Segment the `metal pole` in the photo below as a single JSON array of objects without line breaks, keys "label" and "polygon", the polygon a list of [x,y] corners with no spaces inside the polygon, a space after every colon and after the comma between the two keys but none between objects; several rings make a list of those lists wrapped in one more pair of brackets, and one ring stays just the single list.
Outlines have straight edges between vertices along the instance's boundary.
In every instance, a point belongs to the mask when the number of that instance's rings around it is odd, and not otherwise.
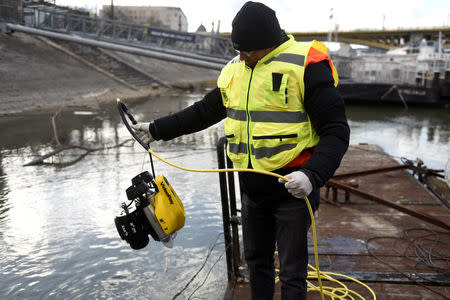
[{"label": "metal pole", "polygon": [[17,23],[24,24],[25,24],[25,20],[24,11],[23,1],[20,1],[20,21]]},{"label": "metal pole", "polygon": [[73,21],[74,19],[74,17],[73,19],[70,13],[67,13],[66,16],[66,32],[70,32],[71,28],[71,23],[75,21]]},{"label": "metal pole", "polygon": [[409,168],[409,166],[407,165],[397,165],[393,166],[386,166],[375,168],[368,169],[352,172],[347,173],[337,174],[333,176],[333,179],[349,177],[357,176],[366,175],[383,172],[393,171],[396,170]]},{"label": "metal pole", "polygon": [[111,18],[114,22],[114,7],[113,0],[111,0]]},{"label": "metal pole", "polygon": [[35,22],[35,27],[39,28],[40,26],[40,10],[36,10],[36,8],[34,12]]},{"label": "metal pole", "polygon": [[112,28],[112,37],[114,40],[115,36],[115,26],[114,9],[113,0],[111,0],[111,12]]},{"label": "metal pole", "polygon": [[[229,281],[233,279],[233,272],[232,249],[232,244],[230,228],[229,200],[227,191],[226,174],[222,172],[219,174],[220,188],[222,209],[223,221],[223,225],[225,245],[226,252],[227,272]],[[224,136],[219,141],[217,145],[218,169],[225,169],[225,157],[224,150],[226,139]]]},{"label": "metal pole", "polygon": [[[234,172],[228,172],[228,186],[231,220],[232,238],[233,242],[232,246],[233,252],[233,268],[235,277],[241,276],[240,275],[239,269],[240,257],[239,237],[237,211],[236,202],[235,184],[234,179]],[[232,162],[226,155],[227,168],[233,168]]]},{"label": "metal pole", "polygon": [[86,35],[86,18],[83,18],[81,19],[82,23],[82,34],[85,35]]},{"label": "metal pole", "polygon": [[444,179],[444,175],[440,174],[445,170],[437,169],[439,170],[425,168],[423,167],[419,167],[409,164],[402,164],[404,165],[383,166],[375,168],[371,168],[352,172],[337,174],[332,177],[332,179],[341,179],[347,177],[352,177],[357,176],[368,175],[372,174],[392,171],[404,169],[410,169],[417,173],[424,174],[430,174]]},{"label": "metal pole", "polygon": [[432,224],[438,226],[447,230],[450,230],[450,226],[444,222],[436,218],[423,213],[420,213],[402,206],[395,203],[386,199],[381,198],[375,195],[362,191],[358,189],[345,184],[340,183],[334,180],[329,180],[327,185],[347,191],[365,198],[387,206],[420,219]]}]

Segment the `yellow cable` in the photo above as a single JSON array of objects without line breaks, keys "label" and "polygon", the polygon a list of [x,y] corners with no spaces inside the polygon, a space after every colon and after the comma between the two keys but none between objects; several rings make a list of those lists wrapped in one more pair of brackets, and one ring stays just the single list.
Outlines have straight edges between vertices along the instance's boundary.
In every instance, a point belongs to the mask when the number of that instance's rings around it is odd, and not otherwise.
[{"label": "yellow cable", "polygon": [[[359,299],[365,299],[361,295],[354,291],[348,289],[346,285],[330,276],[330,275],[342,277],[354,281],[367,289],[372,295],[374,300],[376,300],[376,295],[370,287],[363,283],[351,277],[341,274],[329,272],[323,272],[319,270],[319,264],[317,242],[317,238],[314,214],[307,196],[305,199],[311,219],[311,225],[313,234],[314,254],[316,268],[310,265],[307,266],[313,270],[313,272],[308,272],[308,278],[313,279],[317,279],[319,284],[318,288],[309,282],[307,283],[313,287],[308,289],[308,291],[313,291],[320,292],[322,300],[324,300],[324,295],[328,296],[332,299],[347,299],[343,297],[350,297],[350,299],[355,299],[350,294],[356,295]],[[163,158],[154,152],[149,147],[148,152],[165,163],[174,167],[185,171],[210,173],[215,172],[252,172],[280,178],[289,182],[289,178],[272,172],[252,169],[201,169],[187,168],[173,163]],[[341,286],[341,288],[322,286],[322,279],[333,282]],[[278,275],[275,279],[277,283],[279,280]]]}]

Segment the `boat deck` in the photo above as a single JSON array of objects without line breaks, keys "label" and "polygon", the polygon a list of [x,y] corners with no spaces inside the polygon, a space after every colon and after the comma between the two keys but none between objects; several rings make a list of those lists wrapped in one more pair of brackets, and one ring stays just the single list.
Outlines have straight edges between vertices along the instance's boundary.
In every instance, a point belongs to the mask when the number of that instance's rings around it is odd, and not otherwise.
[{"label": "boat deck", "polygon": [[[450,255],[450,232],[447,227],[450,222],[450,214],[440,201],[431,194],[404,169],[398,169],[381,172],[350,176],[349,173],[388,166],[400,167],[401,165],[375,145],[356,145],[350,147],[341,164],[333,180],[371,194],[417,213],[417,217],[362,197],[353,193],[347,193],[341,189],[323,188],[321,205],[316,214],[318,241],[319,263],[321,271],[329,271],[350,276],[365,283],[375,292],[377,299],[449,299],[450,291],[450,276],[448,262]],[[245,283],[235,283],[232,300],[250,299],[249,285]],[[358,292],[366,299],[373,299],[370,293],[360,285],[336,277],[351,289]],[[320,299],[320,294],[310,291],[307,299]],[[275,299],[280,299],[280,283],[277,283]],[[309,242],[309,252],[313,253],[312,233]],[[421,253],[430,261],[426,264],[419,258]],[[310,263],[314,265],[314,258],[310,255]],[[335,285],[324,281],[324,285]]]}]

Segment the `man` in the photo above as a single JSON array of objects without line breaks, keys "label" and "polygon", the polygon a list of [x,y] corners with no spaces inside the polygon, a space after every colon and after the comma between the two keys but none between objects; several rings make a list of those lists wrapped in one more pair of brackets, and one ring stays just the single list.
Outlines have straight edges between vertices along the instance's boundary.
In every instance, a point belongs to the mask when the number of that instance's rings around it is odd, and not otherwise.
[{"label": "man", "polygon": [[280,261],[280,274],[282,299],[306,299],[306,281],[308,259],[307,234],[310,224],[310,217],[303,197],[308,196],[314,211],[319,207],[319,189],[335,172],[348,146],[349,132],[343,101],[336,89],[337,75],[324,45],[315,41],[301,45],[282,31],[274,11],[263,4],[249,1],[242,7],[233,20],[231,39],[236,50],[240,51],[239,55],[223,68],[217,82],[218,87],[207,93],[203,99],[177,113],[157,119],[150,123],[139,123],[133,127],[144,141],[167,140],[204,129],[225,118],[225,131],[228,141],[227,153],[236,168],[252,168],[276,172],[291,179],[286,183],[274,177],[247,172],[239,173],[241,190],[244,254],[249,270],[252,299],[272,299],[274,291],[274,252],[277,247]]}]

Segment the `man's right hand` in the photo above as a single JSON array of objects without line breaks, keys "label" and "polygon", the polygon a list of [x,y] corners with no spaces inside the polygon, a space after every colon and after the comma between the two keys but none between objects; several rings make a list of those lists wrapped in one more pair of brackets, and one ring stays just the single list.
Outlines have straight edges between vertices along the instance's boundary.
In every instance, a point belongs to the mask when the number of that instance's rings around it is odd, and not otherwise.
[{"label": "man's right hand", "polygon": [[294,197],[299,198],[303,198],[307,196],[312,192],[313,188],[312,183],[304,172],[300,171],[295,171],[285,176],[286,178],[291,179],[287,182],[280,177],[278,181],[283,184],[284,184],[289,193],[291,193]]},{"label": "man's right hand", "polygon": [[151,124],[148,122],[141,122],[143,123],[132,124],[131,126],[140,139],[147,145],[154,141],[154,139],[151,135],[149,125]]}]

